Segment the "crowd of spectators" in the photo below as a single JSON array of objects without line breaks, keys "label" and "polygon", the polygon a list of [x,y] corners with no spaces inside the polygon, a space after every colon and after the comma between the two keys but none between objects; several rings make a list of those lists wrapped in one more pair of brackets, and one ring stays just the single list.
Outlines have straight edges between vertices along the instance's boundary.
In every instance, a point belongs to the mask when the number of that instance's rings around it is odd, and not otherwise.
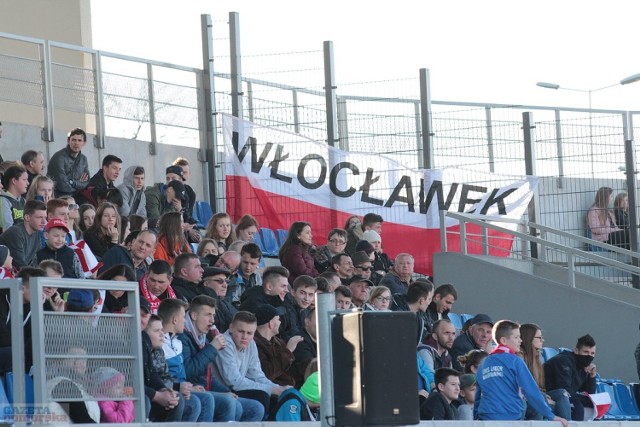
[{"label": "crowd of spectators", "polygon": [[[122,185],[115,186],[124,162],[114,155],[104,156],[101,169],[91,175],[83,150],[87,136],[81,128],[70,131],[66,147],[54,154],[47,166],[41,153],[27,150],[20,161],[3,161],[0,167],[2,173],[0,255],[2,278],[22,278],[25,304],[25,343],[30,346],[30,302],[44,303],[45,310],[122,313],[140,310],[147,417],[152,421],[256,421],[268,419],[306,420],[318,415],[317,340],[314,293],[334,292],[337,310],[357,308],[368,311],[408,311],[416,314],[419,389],[416,393],[423,419],[522,419],[583,419],[581,391],[594,392],[595,343],[590,336],[581,337],[573,351],[563,352],[541,366],[539,356],[543,341],[540,327],[493,320],[488,314],[477,314],[458,332],[448,317],[459,296],[452,283],[434,287],[429,279],[415,275],[413,256],[407,252],[389,258],[383,247],[383,218],[375,213],[350,217],[343,228],[332,228],[322,245],[315,245],[310,222],[293,222],[278,254],[281,265],[259,269],[263,253],[254,240],[260,224],[248,213],[235,224],[225,212],[215,213],[201,231],[192,216],[197,194],[187,183],[190,175],[188,160],[179,158],[166,168],[165,181],[145,186],[145,169],[138,165],[126,165]],[[52,396],[66,383],[86,400],[69,404],[60,396],[61,408],[73,422],[132,422],[134,408],[126,398],[126,376],[109,366],[89,368],[83,358],[87,348],[68,347],[69,359],[83,366],[67,366],[49,377]],[[138,281],[141,295],[139,307],[129,307],[124,292],[46,289],[37,298],[29,293],[29,278],[46,277]],[[610,189],[600,189],[588,218],[594,236],[621,244],[618,213],[603,211],[611,196]],[[9,299],[6,293],[0,300],[0,369],[11,370]],[[92,406],[90,396],[111,399]],[[31,347],[26,347],[27,369],[31,364]],[[79,330],[99,326],[85,324]],[[519,398],[520,388],[528,399]]]}]

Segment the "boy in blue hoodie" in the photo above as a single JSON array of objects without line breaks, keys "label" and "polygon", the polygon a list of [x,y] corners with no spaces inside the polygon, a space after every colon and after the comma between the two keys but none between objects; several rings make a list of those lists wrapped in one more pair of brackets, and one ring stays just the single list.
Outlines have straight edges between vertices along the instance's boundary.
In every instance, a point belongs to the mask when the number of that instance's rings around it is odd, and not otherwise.
[{"label": "boy in blue hoodie", "polygon": [[521,343],[519,324],[508,320],[501,320],[493,326],[493,339],[498,345],[484,361],[480,366],[477,375],[476,399],[474,405],[474,413],[477,419],[484,420],[523,420],[526,406],[523,396],[535,410],[549,420],[561,422],[564,427],[568,427],[568,422],[563,418],[555,416],[547,404],[524,361],[516,355]]}]

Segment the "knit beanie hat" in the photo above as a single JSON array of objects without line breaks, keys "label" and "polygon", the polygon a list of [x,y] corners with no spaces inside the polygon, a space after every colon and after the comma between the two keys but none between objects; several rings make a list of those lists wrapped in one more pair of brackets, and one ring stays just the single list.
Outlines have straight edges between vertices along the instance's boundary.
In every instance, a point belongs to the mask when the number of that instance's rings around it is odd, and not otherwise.
[{"label": "knit beanie hat", "polygon": [[363,239],[369,241],[370,243],[379,242],[381,243],[381,237],[379,233],[378,233],[374,230],[368,230],[363,233]]},{"label": "knit beanie hat", "polygon": [[304,383],[300,390],[301,393],[304,397],[309,403],[320,404],[320,394],[318,380],[318,372],[316,371],[311,374]]},{"label": "knit beanie hat", "polygon": [[96,394],[110,396],[113,387],[124,381],[125,377],[122,373],[115,369],[110,367],[101,367],[96,369],[92,375],[92,382],[96,389]]},{"label": "knit beanie hat", "polygon": [[367,240],[361,240],[357,242],[355,251],[357,252],[363,251],[370,255],[374,250],[374,249],[371,243]]},{"label": "knit beanie hat", "polygon": [[6,260],[9,254],[9,250],[7,246],[3,245],[0,245],[0,266],[2,266]]}]

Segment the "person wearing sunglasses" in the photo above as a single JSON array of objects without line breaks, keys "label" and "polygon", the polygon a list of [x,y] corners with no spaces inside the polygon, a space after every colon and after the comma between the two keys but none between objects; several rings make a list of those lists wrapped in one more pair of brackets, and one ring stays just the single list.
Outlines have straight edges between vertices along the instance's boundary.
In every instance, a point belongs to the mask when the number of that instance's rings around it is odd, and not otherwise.
[{"label": "person wearing sunglasses", "polygon": [[[373,280],[372,275],[373,269],[373,265],[368,254],[364,251],[360,251],[353,254],[352,260],[354,267],[354,275],[359,275],[365,278],[371,280],[375,285],[377,282]],[[378,279],[378,283],[381,278],[381,275]]]}]

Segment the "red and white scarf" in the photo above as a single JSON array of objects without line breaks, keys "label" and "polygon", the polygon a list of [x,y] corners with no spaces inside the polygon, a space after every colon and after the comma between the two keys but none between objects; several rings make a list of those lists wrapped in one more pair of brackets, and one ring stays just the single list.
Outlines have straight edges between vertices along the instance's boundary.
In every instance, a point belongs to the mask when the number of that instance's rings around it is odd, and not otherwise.
[{"label": "red and white scarf", "polygon": [[[151,309],[151,314],[157,314],[158,307],[161,301],[158,297],[152,294],[148,289],[146,279],[146,273],[141,279],[139,283],[141,295],[150,303]],[[173,290],[171,286],[169,285],[166,290],[168,298],[176,299],[176,295]]]},{"label": "red and white scarf", "polygon": [[513,350],[506,346],[502,345],[498,345],[490,354],[507,353],[509,353],[513,355],[517,355]]}]

